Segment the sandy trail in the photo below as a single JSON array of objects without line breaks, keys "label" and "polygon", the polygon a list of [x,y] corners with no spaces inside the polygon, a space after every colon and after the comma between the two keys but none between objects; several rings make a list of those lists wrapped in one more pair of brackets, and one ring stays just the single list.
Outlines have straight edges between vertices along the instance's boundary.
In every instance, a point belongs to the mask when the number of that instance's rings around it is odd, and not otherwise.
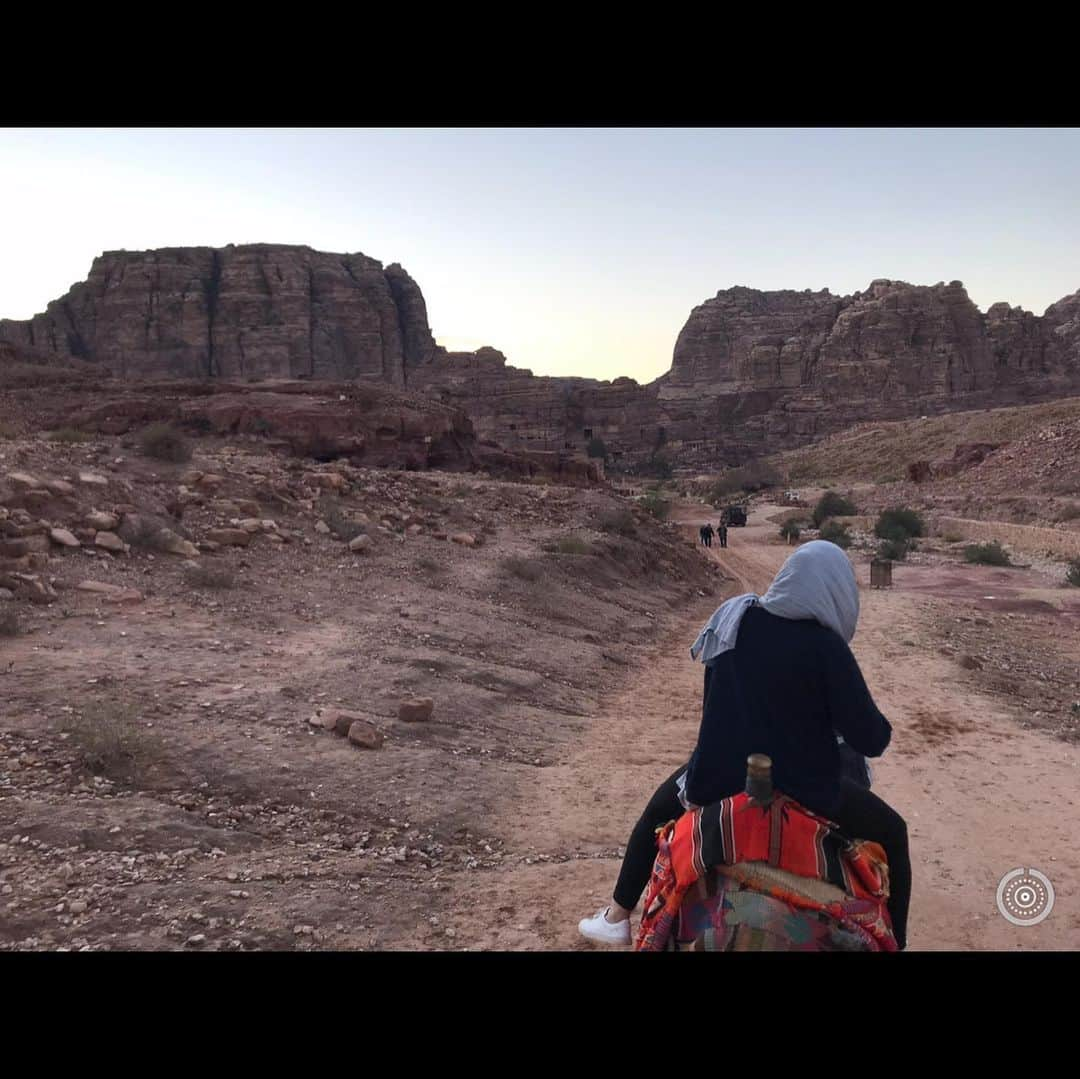
[{"label": "sandy trail", "polygon": [[[893,743],[875,764],[875,790],[908,819],[913,864],[913,892],[909,928],[909,950],[1080,950],[1079,853],[1075,846],[1080,750],[1039,732],[1022,730],[998,703],[955,683],[955,666],[939,654],[926,631],[932,606],[949,600],[897,586],[884,592],[867,588],[868,568],[859,564],[863,614],[853,646],[874,697],[894,727]],[[537,861],[501,871],[476,900],[491,913],[487,936],[476,935],[475,945],[488,949],[590,949],[576,934],[576,920],[608,901],[628,832],[656,785],[689,757],[700,717],[701,669],[689,659],[688,646],[715,603],[704,600],[658,647],[651,665],[627,670],[627,687],[555,766],[539,770],[535,782],[511,800],[498,823],[510,846],[572,859],[558,864]],[[732,591],[763,590],[791,549],[775,541],[776,526],[766,519],[777,507],[763,507],[752,513],[748,527],[729,530],[729,547],[708,552],[734,580]],[[1049,877],[1057,893],[1052,914],[1038,926],[1016,927],[999,915],[995,896],[1000,877],[1018,866],[1038,869]],[[680,506],[675,517],[695,537],[701,507]],[[476,931],[475,914],[460,919],[462,944]]]}]

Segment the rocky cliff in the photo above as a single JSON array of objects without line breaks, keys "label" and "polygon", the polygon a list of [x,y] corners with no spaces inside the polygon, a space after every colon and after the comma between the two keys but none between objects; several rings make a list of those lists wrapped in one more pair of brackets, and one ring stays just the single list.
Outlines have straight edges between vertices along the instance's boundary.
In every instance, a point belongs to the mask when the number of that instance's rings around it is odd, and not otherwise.
[{"label": "rocky cliff", "polygon": [[94,260],[89,277],[28,322],[0,321],[0,340],[101,363],[122,377],[319,378],[333,379],[373,377],[402,387],[408,368],[427,361],[434,348],[419,287],[399,265],[387,266],[362,254],[333,255],[303,247],[258,244],[215,248],[172,248],[141,252],[107,252]]},{"label": "rocky cliff", "polygon": [[661,449],[677,463],[706,467],[800,444],[866,419],[891,419],[1080,394],[1080,292],[1064,298],[1039,316],[999,302],[982,314],[958,281],[922,287],[882,278],[855,295],[730,288],[693,309],[675,344],[671,369],[653,383],[540,377],[510,366],[496,349],[450,354],[433,340],[420,287],[397,263],[387,267],[363,254],[338,255],[282,245],[247,245],[221,249],[189,248],[107,253],[95,260],[89,278],[28,322],[0,321],[0,340],[102,366],[125,378],[378,380],[441,400],[468,413],[480,439],[534,451],[583,451],[591,438],[601,438],[616,458],[638,461]]}]

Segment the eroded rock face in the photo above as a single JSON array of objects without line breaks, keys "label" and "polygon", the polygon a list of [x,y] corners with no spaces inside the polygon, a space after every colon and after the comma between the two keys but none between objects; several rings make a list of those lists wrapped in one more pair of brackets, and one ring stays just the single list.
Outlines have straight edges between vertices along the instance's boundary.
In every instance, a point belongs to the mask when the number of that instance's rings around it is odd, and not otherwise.
[{"label": "eroded rock face", "polygon": [[432,348],[423,299],[413,280],[397,265],[385,271],[380,262],[361,254],[327,254],[306,247],[255,244],[217,248],[173,248],[139,252],[108,252],[95,259],[89,277],[28,322],[0,321],[0,339],[52,354],[73,356],[105,365],[120,377],[145,378],[178,377],[346,379],[372,377],[403,386],[407,366],[425,362]]},{"label": "eroded rock face", "polygon": [[[434,343],[420,286],[397,264],[386,266],[361,254],[331,254],[277,244],[106,253],[95,261],[89,278],[28,322],[0,322],[0,339],[42,356],[109,370],[124,379],[201,379],[241,386],[258,379],[308,379],[345,384],[388,384],[470,417],[477,442],[517,456],[507,467],[529,471],[522,452],[582,456],[592,438],[603,441],[614,462],[635,463],[660,450],[676,464],[709,466],[797,445],[867,419],[887,419],[1051,398],[1080,392],[1080,292],[1064,298],[1040,317],[1000,302],[981,313],[958,281],[923,287],[881,278],[854,295],[728,288],[694,309],[678,336],[669,372],[645,387],[629,379],[547,378],[512,367],[495,348],[452,354]],[[375,462],[382,448],[431,437],[424,458],[436,468],[460,458],[460,430],[451,423],[449,442],[428,427],[430,416],[391,435],[396,423],[357,422],[355,410],[315,402],[318,393],[282,398],[296,388],[274,386],[264,397],[206,392],[209,400],[184,406],[184,415],[200,409],[215,430],[245,431],[267,421],[267,408],[288,439],[315,429]],[[110,434],[174,414],[159,394],[130,395],[97,429]],[[415,400],[408,415],[425,413]]]}]

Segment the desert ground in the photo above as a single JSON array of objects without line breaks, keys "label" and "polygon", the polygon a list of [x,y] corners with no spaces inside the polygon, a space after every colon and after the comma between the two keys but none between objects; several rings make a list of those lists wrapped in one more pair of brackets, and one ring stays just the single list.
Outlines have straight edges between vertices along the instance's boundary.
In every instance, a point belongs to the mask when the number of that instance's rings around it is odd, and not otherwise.
[{"label": "desert ground", "polygon": [[[16,439],[0,445],[8,541],[47,555],[51,595],[0,600],[9,631],[0,641],[0,950],[595,950],[576,933],[577,920],[607,902],[630,827],[655,786],[689,756],[697,732],[702,674],[687,652],[702,623],[726,595],[764,588],[791,549],[776,534],[780,507],[761,495],[725,550],[697,546],[696,527],[715,510],[681,499],[665,523],[611,491],[432,472],[408,473],[279,459],[251,440],[201,440],[190,463],[150,462],[120,438],[68,444]],[[1080,749],[1080,596],[1045,559],[1011,569],[964,565],[950,542],[936,541],[894,569],[892,589],[869,588],[869,550],[852,549],[862,591],[862,616],[853,647],[877,701],[894,726],[893,742],[875,766],[875,789],[908,819],[914,868],[910,950],[1080,949],[1080,856],[1075,847]],[[1021,865],[1044,871],[1057,890],[1053,914],[1036,927],[1014,927],[998,914],[994,896],[1001,875]],[[182,493],[185,546],[163,551],[137,522]],[[92,514],[122,518],[119,548],[98,546]],[[428,697],[431,715],[417,721],[401,703]],[[64,527],[78,546],[40,531]]]}]

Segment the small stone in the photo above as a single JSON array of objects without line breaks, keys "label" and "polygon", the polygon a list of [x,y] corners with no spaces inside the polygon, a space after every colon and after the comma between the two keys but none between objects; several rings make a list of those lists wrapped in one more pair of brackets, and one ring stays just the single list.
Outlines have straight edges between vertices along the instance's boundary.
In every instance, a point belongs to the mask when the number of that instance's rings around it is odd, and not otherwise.
[{"label": "small stone", "polygon": [[88,903],[84,900],[74,900],[69,905],[69,909],[71,913],[76,915],[85,913],[88,908]]},{"label": "small stone", "polygon": [[199,946],[206,942],[206,938],[205,934],[200,933],[189,936],[186,941],[186,944],[192,946]]},{"label": "small stone", "polygon": [[90,472],[80,472],[78,477],[81,484],[89,486],[105,487],[109,485],[108,478],[99,474]]},{"label": "small stone", "polygon": [[430,698],[411,698],[400,702],[398,710],[398,719],[407,722],[422,722],[430,720],[433,713],[434,701]]},{"label": "small stone", "polygon": [[383,743],[383,735],[370,724],[360,719],[352,723],[348,730],[347,736],[350,743],[366,749],[379,749]]},{"label": "small stone", "polygon": [[184,539],[168,529],[164,528],[158,533],[158,541],[163,549],[169,553],[191,558],[197,558],[200,552],[194,544]]},{"label": "small stone", "polygon": [[55,494],[69,497],[74,495],[75,491],[75,487],[70,483],[64,480],[55,479],[45,481],[45,487],[50,491]]},{"label": "small stone", "polygon": [[114,533],[109,531],[100,531],[96,533],[94,542],[96,546],[109,551],[122,552],[126,550],[126,545],[122,539]]},{"label": "small stone", "polygon": [[120,520],[119,516],[113,513],[97,511],[93,511],[85,517],[86,523],[91,527],[97,530],[109,532],[114,530],[119,526]]},{"label": "small stone", "polygon": [[88,580],[79,583],[75,586],[77,590],[96,593],[100,594],[107,602],[125,603],[141,601],[144,597],[138,590],[131,588],[126,588],[104,582]]},{"label": "small stone", "polygon": [[64,528],[52,528],[49,533],[50,539],[55,543],[63,547],[78,548],[81,544],[77,537],[71,532]]},{"label": "small stone", "polygon": [[208,531],[207,536],[208,540],[214,543],[226,546],[233,546],[246,547],[251,543],[251,532],[240,528],[216,528]]},{"label": "small stone", "polygon": [[457,533],[450,536],[451,542],[467,547],[472,548],[478,545],[478,541],[474,535],[467,533]]},{"label": "small stone", "polygon": [[28,473],[17,471],[7,473],[6,480],[14,486],[35,489],[42,487],[41,482],[35,477]]},{"label": "small stone", "polygon": [[315,525],[315,529],[319,534],[326,535],[330,534],[331,530],[328,524],[323,520],[319,520]]},{"label": "small stone", "polygon": [[369,549],[371,545],[371,538],[365,534],[360,534],[353,538],[349,543],[349,549],[354,552],[364,551]]}]

